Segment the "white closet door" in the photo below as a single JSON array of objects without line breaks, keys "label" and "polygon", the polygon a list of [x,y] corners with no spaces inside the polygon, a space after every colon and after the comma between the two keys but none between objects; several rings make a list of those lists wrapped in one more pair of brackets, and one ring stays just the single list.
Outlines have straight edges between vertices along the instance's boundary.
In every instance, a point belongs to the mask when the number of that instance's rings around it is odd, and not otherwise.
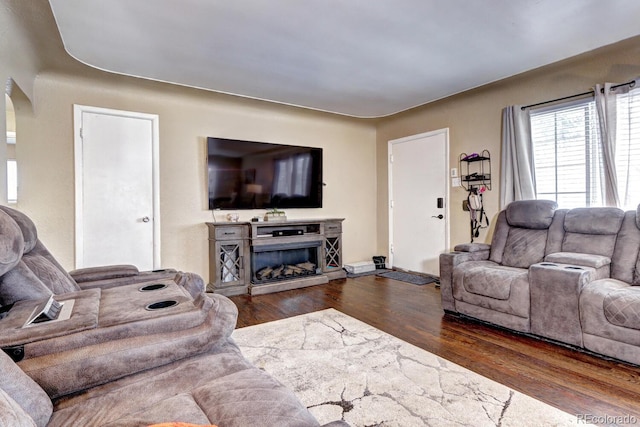
[{"label": "white closet door", "polygon": [[439,255],[448,250],[449,243],[448,198],[449,193],[448,180],[448,129],[437,131],[389,141],[390,165],[389,169],[390,217],[390,262],[393,267],[411,271],[426,273],[439,276]]},{"label": "white closet door", "polygon": [[113,110],[76,106],[76,126],[78,130],[76,141],[76,268],[115,264],[134,264],[141,270],[149,270],[159,267],[159,223],[157,193],[157,116]]}]

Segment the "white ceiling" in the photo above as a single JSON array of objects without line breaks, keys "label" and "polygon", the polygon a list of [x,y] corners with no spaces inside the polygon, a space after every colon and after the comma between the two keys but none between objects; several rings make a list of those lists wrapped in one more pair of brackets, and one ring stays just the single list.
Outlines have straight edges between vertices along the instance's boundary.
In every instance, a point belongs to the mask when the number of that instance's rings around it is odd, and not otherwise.
[{"label": "white ceiling", "polygon": [[640,34],[640,0],[234,0],[49,0],[66,50],[79,61],[106,71],[358,117],[379,117],[389,115]]}]

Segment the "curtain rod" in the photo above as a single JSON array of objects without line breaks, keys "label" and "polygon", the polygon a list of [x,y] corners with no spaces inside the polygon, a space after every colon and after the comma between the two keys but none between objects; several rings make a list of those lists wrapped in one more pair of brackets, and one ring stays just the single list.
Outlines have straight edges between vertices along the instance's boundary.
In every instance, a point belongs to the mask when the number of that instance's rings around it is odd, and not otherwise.
[{"label": "curtain rod", "polygon": [[[543,105],[556,102],[565,100],[584,96],[589,95],[593,95],[594,89],[589,90],[589,91],[577,94],[567,96],[555,99],[528,105],[521,107],[521,110],[525,110],[525,109]],[[635,80],[611,86],[611,90],[627,85],[631,87],[635,87]],[[601,88],[601,93],[603,90]]]}]

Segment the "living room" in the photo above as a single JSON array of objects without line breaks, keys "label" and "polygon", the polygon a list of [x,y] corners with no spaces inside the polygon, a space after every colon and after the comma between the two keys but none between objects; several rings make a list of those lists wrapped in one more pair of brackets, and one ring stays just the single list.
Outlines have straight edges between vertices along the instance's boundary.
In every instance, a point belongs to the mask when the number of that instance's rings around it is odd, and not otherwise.
[{"label": "living room", "polygon": [[[324,149],[324,200],[322,209],[287,209],[289,218],[343,218],[343,259],[347,263],[371,259],[372,255],[389,254],[388,168],[387,153],[389,140],[449,128],[449,168],[457,168],[459,154],[489,150],[495,157],[492,173],[499,177],[502,123],[501,111],[506,105],[535,103],[583,92],[601,82],[625,82],[640,75],[640,35],[441,99],[387,117],[357,118],[109,73],[81,64],[66,53],[47,1],[32,2],[8,1],[0,15],[3,37],[0,47],[0,78],[14,81],[11,93],[17,135],[16,156],[19,167],[19,190],[16,208],[28,214],[38,228],[38,235],[67,271],[75,268],[75,194],[73,105],[81,105],[156,114],[160,117],[160,174],[161,266],[195,273],[208,280],[209,258],[206,222],[225,220],[226,213],[208,211],[206,183],[206,140],[208,136],[317,147]],[[463,188],[453,187],[450,193],[450,246],[469,241],[469,214],[460,208],[467,195]],[[485,209],[493,221],[500,210],[498,185],[484,195]],[[490,243],[493,228],[481,230],[478,241]],[[264,211],[240,211],[240,221],[247,221]],[[5,134],[5,125],[0,125],[0,133]]]}]

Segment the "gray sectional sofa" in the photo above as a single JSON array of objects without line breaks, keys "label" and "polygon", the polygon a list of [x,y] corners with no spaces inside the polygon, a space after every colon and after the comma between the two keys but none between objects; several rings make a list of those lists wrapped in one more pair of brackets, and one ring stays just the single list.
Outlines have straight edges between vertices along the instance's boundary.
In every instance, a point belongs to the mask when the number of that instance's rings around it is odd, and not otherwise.
[{"label": "gray sectional sofa", "polygon": [[[169,270],[154,272],[139,272],[132,266],[98,267],[67,273],[38,239],[36,227],[30,219],[18,211],[0,206],[0,349],[0,425],[15,426],[145,426],[157,423],[172,422],[225,426],[277,425],[282,426],[319,426],[318,422],[296,397],[279,382],[248,362],[230,337],[236,324],[237,308],[227,297],[205,293],[203,280],[197,275]],[[58,319],[31,324],[27,323],[50,298],[63,304]],[[347,425],[338,420],[330,425]]]},{"label": "gray sectional sofa", "polygon": [[440,255],[441,294],[443,307],[446,313],[464,315],[520,332],[548,339],[635,364],[640,364],[640,210],[625,212],[616,208],[595,208],[557,209],[556,202],[541,200],[528,200],[512,202],[498,216],[491,244],[474,243],[457,245],[452,253]]}]

